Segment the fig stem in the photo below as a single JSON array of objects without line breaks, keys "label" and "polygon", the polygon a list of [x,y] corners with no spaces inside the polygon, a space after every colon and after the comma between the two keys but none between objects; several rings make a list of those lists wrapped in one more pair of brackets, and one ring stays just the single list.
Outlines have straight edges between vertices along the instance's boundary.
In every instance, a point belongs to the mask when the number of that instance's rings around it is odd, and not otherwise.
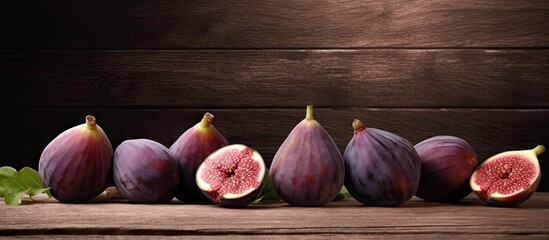
[{"label": "fig stem", "polygon": [[210,127],[211,124],[213,120],[214,116],[214,115],[208,112],[206,112],[203,117],[200,123],[200,126],[204,128]]},{"label": "fig stem", "polygon": [[86,126],[90,129],[95,129],[96,125],[96,119],[95,117],[91,115],[87,115],[85,119],[86,123]]},{"label": "fig stem", "polygon": [[361,129],[364,129],[365,127],[365,125],[358,119],[354,119],[352,123],[352,126],[355,131],[357,131]]},{"label": "fig stem", "polygon": [[306,116],[306,118],[304,119],[310,120],[314,120],[313,109],[313,105],[307,105]]},{"label": "fig stem", "polygon": [[539,145],[537,146],[533,149],[532,150],[536,156],[537,156],[545,151],[545,149],[544,145]]}]

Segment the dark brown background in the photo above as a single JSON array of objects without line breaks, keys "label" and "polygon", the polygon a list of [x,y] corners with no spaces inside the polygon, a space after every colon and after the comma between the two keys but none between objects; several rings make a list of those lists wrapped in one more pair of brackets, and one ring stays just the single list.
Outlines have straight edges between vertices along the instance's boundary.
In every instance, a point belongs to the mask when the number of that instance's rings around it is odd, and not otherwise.
[{"label": "dark brown background", "polygon": [[[369,126],[391,131],[404,137],[414,144],[433,135],[449,134],[461,137],[469,142],[482,160],[496,153],[507,150],[532,148],[538,144],[549,145],[549,85],[549,2],[545,0],[499,1],[309,1],[262,1],[250,0],[228,1],[131,1],[66,2],[47,1],[9,1],[0,8],[0,71],[2,83],[0,94],[1,165],[37,167],[40,154],[47,143],[65,129],[83,123],[85,114],[94,114],[115,147],[123,140],[133,138],[150,138],[170,146],[182,132],[200,120],[206,110],[216,115],[215,124],[230,142],[247,144],[259,150],[269,162],[287,134],[304,117],[306,104],[315,104],[315,115],[343,151],[352,134],[351,121],[358,117]],[[540,156],[542,171],[549,173],[549,152]],[[549,178],[543,178],[538,191],[549,191]]]}]

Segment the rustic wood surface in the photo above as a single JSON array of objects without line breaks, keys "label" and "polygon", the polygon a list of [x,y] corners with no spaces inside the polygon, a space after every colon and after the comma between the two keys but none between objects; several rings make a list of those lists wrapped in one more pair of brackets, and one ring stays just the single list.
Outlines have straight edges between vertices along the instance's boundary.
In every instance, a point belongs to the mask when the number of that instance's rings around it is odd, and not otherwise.
[{"label": "rustic wood surface", "polygon": [[83,204],[62,204],[50,199],[43,203],[31,203],[19,206],[8,206],[0,202],[0,236],[32,236],[36,237],[59,236],[81,237],[115,235],[122,237],[145,236],[227,237],[244,238],[289,237],[319,238],[391,237],[438,238],[442,236],[454,238],[510,239],[531,238],[547,239],[549,235],[549,193],[535,193],[532,198],[515,208],[502,208],[486,206],[475,196],[471,195],[458,204],[433,203],[414,198],[398,207],[373,207],[365,206],[351,198],[338,202],[333,202],[323,207],[308,208],[300,207],[293,207],[281,202],[271,202],[252,205],[243,209],[226,209],[211,205],[187,205],[174,200],[171,204],[159,205],[129,204],[124,200],[108,200],[104,194],[91,203]]},{"label": "rustic wood surface", "polygon": [[194,48],[320,48],[381,47],[549,47],[549,4],[544,0],[501,1],[477,0],[454,1],[450,0],[435,1],[427,0],[412,1],[402,0],[369,0],[365,1],[353,0],[317,1],[313,4],[306,0],[263,1],[249,0],[225,1],[174,1],[157,0],[153,1],[104,1],[84,2],[62,1],[11,1],[0,8],[0,32],[5,33],[0,40],[0,48],[5,49],[171,49]]},{"label": "rustic wood surface", "polygon": [[489,107],[520,108],[549,107],[547,96],[549,85],[544,83],[549,75],[549,50],[379,50],[296,50],[228,51],[99,51],[8,52],[0,55],[0,72],[5,72],[3,77],[12,82],[11,86],[0,89],[0,106],[43,106],[70,107],[83,106],[184,107],[188,108],[207,107],[301,107],[310,102],[316,106],[341,107]]}]

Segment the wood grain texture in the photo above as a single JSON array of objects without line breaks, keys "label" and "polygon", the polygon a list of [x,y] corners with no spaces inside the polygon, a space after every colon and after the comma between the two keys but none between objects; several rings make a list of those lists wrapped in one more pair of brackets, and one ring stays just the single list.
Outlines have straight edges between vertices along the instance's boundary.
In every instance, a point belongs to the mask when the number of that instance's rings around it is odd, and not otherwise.
[{"label": "wood grain texture", "polygon": [[292,48],[433,47],[549,47],[549,3],[544,0],[495,1],[483,0],[454,1],[450,0],[436,1],[425,0],[413,1],[392,0],[386,1],[371,0],[363,1],[353,0],[317,1],[313,4],[305,0],[263,1],[248,0],[228,1],[173,1],[158,0],[145,2],[125,1],[76,2],[72,1],[11,1],[0,7],[0,32],[4,33],[0,41],[0,49],[171,49],[194,48]]},{"label": "wood grain texture", "polygon": [[284,236],[324,237],[335,236],[339,238],[385,236],[407,236],[432,238],[447,237],[482,237],[483,239],[549,237],[549,193],[535,193],[529,200],[515,208],[499,208],[486,206],[475,196],[471,195],[458,204],[445,204],[429,202],[414,198],[400,206],[391,208],[365,206],[352,199],[331,203],[323,207],[308,208],[302,207],[291,207],[281,202],[276,202],[252,205],[244,209],[225,209],[210,205],[189,205],[174,201],[170,204],[158,205],[130,204],[122,200],[116,201],[108,200],[102,195],[89,204],[62,204],[49,199],[46,203],[40,203],[11,207],[0,202],[0,212],[4,213],[0,221],[0,235],[20,236],[25,235],[41,235],[45,237],[51,235],[138,235],[216,237],[235,235],[240,238],[252,238],[276,235],[280,237]]},{"label": "wood grain texture", "polygon": [[[81,108],[77,109],[2,109],[4,117],[0,119],[0,131],[6,136],[0,145],[0,150],[3,154],[0,165],[12,165],[17,168],[25,166],[37,167],[40,154],[47,144],[60,133],[70,127],[83,123],[86,114],[93,114],[97,119],[98,124],[104,129],[115,147],[124,140],[136,138],[151,138],[169,147],[184,131],[198,122],[206,111],[211,111],[216,117],[213,123],[231,143],[242,143],[258,150],[269,165],[275,152],[295,125],[305,117],[305,106],[301,109],[180,109],[144,110],[114,109],[110,110]],[[368,126],[387,130],[400,135],[414,144],[431,136],[447,134],[461,137],[471,144],[481,161],[494,154],[511,149],[528,149],[540,144],[549,145],[549,110],[435,109],[410,109],[352,108],[339,109],[329,108],[315,108],[315,117],[331,135],[342,152],[352,136],[351,122],[355,118],[359,118]],[[542,172],[549,172],[549,153],[539,155]],[[542,178],[538,191],[549,191],[549,178]]]},{"label": "wood grain texture", "polygon": [[300,107],[311,102],[317,106],[342,107],[469,107],[531,108],[549,107],[549,100],[546,96],[549,86],[541,83],[549,82],[549,50],[307,50],[241,51],[161,51],[3,52],[0,56],[0,71],[3,79],[12,82],[9,86],[0,89],[0,106],[38,106],[77,107],[81,106],[150,107],[182,107],[189,108],[212,107]]},{"label": "wood grain texture", "polygon": [[[401,233],[391,234],[387,233],[377,234],[306,234],[287,234],[265,235],[254,235],[246,233],[242,235],[234,234],[229,235],[231,239],[316,239],[365,239],[378,239],[382,238],[395,239],[443,239],[449,236],[447,233],[413,233],[407,234]],[[181,239],[182,235],[168,236],[150,235],[146,234],[140,235],[59,235],[48,234],[46,237],[54,239],[114,239],[154,239],[158,238],[165,239]],[[451,235],[457,239],[473,239],[481,237],[484,239],[507,239],[511,240],[522,239],[539,239],[543,240],[547,238],[547,235],[542,233],[538,234],[519,234],[519,235],[500,233],[479,234],[473,233],[455,233]],[[27,239],[44,239],[44,235],[26,235],[20,237]],[[207,237],[202,235],[185,235],[184,239],[203,239]],[[207,235],[208,239],[227,239],[228,235]],[[13,239],[15,236],[0,236],[0,239]]]}]

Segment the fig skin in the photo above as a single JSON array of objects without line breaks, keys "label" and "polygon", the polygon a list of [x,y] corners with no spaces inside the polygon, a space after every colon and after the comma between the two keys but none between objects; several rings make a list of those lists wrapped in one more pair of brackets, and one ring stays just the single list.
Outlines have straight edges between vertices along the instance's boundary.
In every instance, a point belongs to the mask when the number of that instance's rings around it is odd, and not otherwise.
[{"label": "fig skin", "polygon": [[47,145],[42,154],[39,161],[39,173],[45,187],[50,187],[52,196],[60,202],[69,203],[78,203],[85,202],[94,198],[100,194],[106,189],[109,182],[113,153],[113,148],[107,136],[100,126],[96,124],[96,119],[89,114],[86,118],[86,123],[73,127],[63,132],[54,139]]},{"label": "fig skin", "polygon": [[366,205],[375,206],[397,206],[409,200],[416,192],[419,185],[421,169],[421,163],[418,155],[413,146],[405,139],[395,134],[383,130],[372,128],[366,128],[358,119],[353,120],[354,135],[348,144],[346,148],[343,156],[345,164],[345,186],[352,197]]},{"label": "fig skin", "polygon": [[[267,169],[264,161],[261,155],[255,150],[243,144],[234,144],[221,148],[208,156],[198,168],[195,181],[205,196],[218,206],[229,208],[241,208],[247,206],[257,199],[262,192],[265,186],[267,175]],[[228,186],[249,186],[249,183],[243,182],[243,180],[251,180],[246,178],[254,175],[246,171],[258,171],[257,175],[259,179],[253,179],[258,181],[257,186],[253,186],[245,191],[253,190],[247,193],[239,193],[243,196],[233,196],[229,197],[224,194],[231,194],[231,192],[226,192],[220,193],[221,189]],[[204,173],[208,171],[207,168],[215,166],[215,171],[209,171],[214,172],[213,179],[223,179],[222,182],[211,183],[206,180],[202,179]],[[252,159],[255,164],[250,163],[242,160]],[[216,190],[213,186],[218,185]],[[228,171],[229,172],[221,172],[219,171]]]},{"label": "fig skin", "polygon": [[415,148],[421,160],[421,174],[419,186],[415,196],[428,201],[449,202],[455,202],[461,200],[472,192],[468,181],[478,162],[475,152],[469,144],[463,139],[453,136],[442,135],[429,138],[415,145]]},{"label": "fig skin", "polygon": [[343,160],[338,148],[331,137],[321,125],[313,116],[312,104],[307,107],[306,118],[296,125],[282,144],[274,156],[270,170],[270,176],[273,187],[275,191],[283,201],[291,205],[298,206],[321,206],[333,201],[342,188],[345,176]]},{"label": "fig skin", "polygon": [[490,157],[479,166],[472,174],[469,182],[472,189],[481,200],[491,206],[508,207],[514,207],[529,199],[536,190],[540,182],[541,176],[540,168],[537,156],[545,151],[544,145],[539,145],[534,148],[529,150],[516,150],[503,152]]},{"label": "fig skin", "polygon": [[116,188],[122,196],[132,202],[139,203],[165,203],[169,202],[175,197],[179,181],[179,171],[177,162],[165,146],[157,142],[147,139],[134,139],[122,142],[115,150],[113,164],[113,176]]},{"label": "fig skin", "polygon": [[201,121],[183,133],[172,145],[169,149],[176,160],[178,161],[180,173],[180,178],[178,190],[176,197],[181,201],[196,204],[204,204],[211,203],[210,199],[205,196],[197,186],[195,178],[196,172],[198,168],[205,158],[215,151],[229,144],[225,137],[211,124],[214,117],[211,113],[207,112]]},{"label": "fig skin", "polygon": [[[248,194],[240,198],[233,199],[229,199],[223,198],[218,202],[214,202],[213,198],[211,201],[213,202],[217,205],[221,207],[230,208],[242,208],[247,206],[254,202],[257,198],[262,192],[265,186],[265,180],[264,180],[260,182],[260,186],[255,190]],[[207,192],[203,192],[205,196],[209,196]],[[265,179],[265,176],[262,178]]]}]

